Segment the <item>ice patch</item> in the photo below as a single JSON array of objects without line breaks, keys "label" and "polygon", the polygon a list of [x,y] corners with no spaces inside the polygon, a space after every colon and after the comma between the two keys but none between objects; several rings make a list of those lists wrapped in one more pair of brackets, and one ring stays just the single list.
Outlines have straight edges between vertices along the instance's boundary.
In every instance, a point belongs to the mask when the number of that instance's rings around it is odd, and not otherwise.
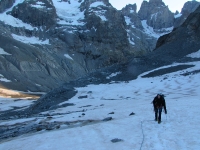
[{"label": "ice patch", "polygon": [[125,16],[125,20],[126,24],[132,26],[130,27],[135,28],[133,21],[132,23],[131,20],[129,17]]},{"label": "ice patch", "polygon": [[[11,82],[11,80],[6,79],[1,73],[0,76],[0,81],[5,82]],[[0,91],[1,93],[1,89]]]},{"label": "ice patch", "polygon": [[67,54],[64,54],[65,57],[72,60],[74,59]]},{"label": "ice patch", "polygon": [[10,82],[12,81],[5,78],[1,78],[0,76],[0,81],[5,82]]},{"label": "ice patch", "polygon": [[182,16],[182,14],[178,13],[180,14],[174,15],[174,18],[178,18]]},{"label": "ice patch", "polygon": [[127,25],[130,25],[132,23],[129,17],[125,16],[125,21]]},{"label": "ice patch", "polygon": [[32,7],[39,8],[44,8],[45,6],[44,7],[45,3],[41,2],[36,2],[36,5],[31,5]]},{"label": "ice patch", "polygon": [[105,78],[108,79],[109,79],[118,75],[119,74],[121,74],[121,72],[115,72],[117,73],[113,73],[107,77]]},{"label": "ice patch", "polygon": [[3,50],[5,49],[0,48],[0,55],[12,55],[8,53]]},{"label": "ice patch", "polygon": [[[139,37],[137,37],[133,34],[132,34],[130,30],[125,30],[127,31],[127,35],[129,42],[132,46],[135,45],[134,39],[133,37],[134,35],[137,39]],[[134,26],[133,25],[133,27],[134,27]]]},{"label": "ice patch", "polygon": [[15,40],[20,41],[24,43],[31,44],[44,44],[49,45],[49,40],[48,39],[43,41],[41,40],[37,37],[31,37],[21,36],[14,34],[12,34],[12,36]]}]

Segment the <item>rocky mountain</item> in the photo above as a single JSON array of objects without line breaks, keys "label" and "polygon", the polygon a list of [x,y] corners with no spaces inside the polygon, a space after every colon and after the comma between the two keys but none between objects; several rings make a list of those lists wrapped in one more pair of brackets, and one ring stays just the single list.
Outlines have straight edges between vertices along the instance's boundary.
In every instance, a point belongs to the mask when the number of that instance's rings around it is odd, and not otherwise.
[{"label": "rocky mountain", "polygon": [[152,51],[155,47],[157,39],[162,35],[166,34],[172,31],[173,27],[174,19],[174,15],[162,1],[163,0],[150,0],[149,2],[145,1],[143,1],[143,2],[140,9],[137,14],[137,8],[136,4],[134,5],[128,5],[124,8],[121,11],[123,15],[125,18],[127,26],[127,31],[130,43],[132,47],[138,53],[143,54]]},{"label": "rocky mountain", "polygon": [[[6,6],[0,16],[1,24],[0,46],[2,51],[5,52],[1,55],[0,74],[9,82],[2,82],[3,86],[24,91],[47,91],[65,82],[76,79],[88,73],[100,68],[120,62],[120,63],[127,60],[127,56],[131,55],[129,44],[125,27],[126,25],[123,17],[119,11],[112,7],[108,1],[104,0],[95,1],[87,0],[83,1],[79,0],[68,1],[52,0],[43,0],[37,1],[33,0],[27,1],[12,1],[8,4],[6,0],[1,1],[2,6]],[[9,6],[12,6],[8,9],[5,9]]]},{"label": "rocky mountain", "polygon": [[195,11],[190,14],[182,25],[177,28],[174,29],[173,32],[172,32],[161,37],[159,39],[157,43],[157,49],[155,50],[159,51],[168,52],[169,54],[168,58],[169,57],[176,57],[185,56],[190,53],[195,52],[200,49],[200,26],[199,28],[200,22],[199,23],[200,17],[200,6],[198,6],[198,7]]},{"label": "rocky mountain", "polygon": [[[0,79],[2,87],[12,89],[29,92],[44,91],[45,92],[60,86],[61,84],[78,79],[96,71],[111,66],[128,62],[130,58],[139,57],[152,51],[156,46],[157,38],[172,31],[176,18],[173,13],[169,11],[168,7],[160,0],[143,1],[142,5],[137,14],[137,5],[128,5],[120,11],[116,9],[110,4],[108,0],[0,0]],[[193,7],[186,7],[192,12]]]},{"label": "rocky mountain", "polygon": [[185,3],[180,13],[177,13],[175,16],[176,19],[174,25],[175,28],[179,26],[186,20],[190,13],[194,12],[200,4],[199,2],[195,1],[189,1]]},{"label": "rocky mountain", "polygon": [[145,20],[148,22],[146,22],[147,24],[155,29],[159,29],[172,27],[174,22],[174,15],[165,4],[162,0],[150,0],[149,2],[145,1],[144,0],[138,13],[138,14],[141,20]]}]

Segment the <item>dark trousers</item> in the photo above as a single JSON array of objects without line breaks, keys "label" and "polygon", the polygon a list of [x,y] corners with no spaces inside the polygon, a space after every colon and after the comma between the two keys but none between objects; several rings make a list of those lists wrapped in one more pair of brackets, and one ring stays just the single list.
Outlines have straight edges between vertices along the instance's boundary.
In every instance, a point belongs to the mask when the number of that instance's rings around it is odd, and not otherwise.
[{"label": "dark trousers", "polygon": [[158,108],[155,108],[155,120],[161,121],[161,119],[162,107]]}]

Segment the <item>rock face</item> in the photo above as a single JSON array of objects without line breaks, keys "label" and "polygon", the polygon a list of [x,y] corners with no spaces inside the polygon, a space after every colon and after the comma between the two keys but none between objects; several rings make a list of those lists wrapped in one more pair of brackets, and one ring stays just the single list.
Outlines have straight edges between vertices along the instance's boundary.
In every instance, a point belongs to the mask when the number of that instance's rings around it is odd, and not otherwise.
[{"label": "rock face", "polygon": [[55,8],[50,1],[46,0],[42,0],[41,5],[38,5],[36,1],[24,1],[23,3],[19,4],[15,7],[12,9],[11,14],[12,16],[21,20],[26,23],[30,24],[34,26],[44,26],[47,28],[51,27],[56,24],[56,17],[57,17]]},{"label": "rock face", "polygon": [[[46,0],[35,1],[35,0],[27,1],[15,2],[10,10],[2,9],[6,12],[2,13],[4,18],[9,17],[16,21],[16,24],[9,24],[6,20],[0,21],[1,26],[0,29],[0,49],[6,53],[1,55],[0,56],[0,73],[2,77],[9,80],[9,82],[2,82],[4,87],[26,91],[48,91],[59,86],[63,83],[76,79],[98,69],[117,63],[121,63],[127,61],[127,57],[132,55],[130,49],[129,41],[127,37],[126,26],[124,19],[120,12],[113,8],[107,0],[76,0],[72,1]],[[19,20],[23,22],[19,23],[18,24]]]},{"label": "rock face", "polygon": [[135,5],[128,5],[124,8],[121,11],[124,16],[125,16],[125,20],[127,25],[127,30],[128,36],[131,46],[134,50],[134,53],[137,55],[145,54],[152,51],[155,47],[158,37],[162,35],[170,32],[173,28],[174,19],[174,15],[162,1],[163,0],[150,0],[149,2],[145,1],[143,1],[143,2],[140,9],[137,14],[137,6]]},{"label": "rock face", "polygon": [[155,48],[156,40],[157,40],[155,37],[151,36],[147,33],[146,34],[142,23],[137,13],[137,8],[136,4],[134,5],[128,5],[121,10],[122,14],[125,18],[126,24],[126,30],[128,34],[128,36],[131,46],[132,47],[135,54],[136,55],[140,55],[149,52],[153,49]]},{"label": "rock face", "polygon": [[172,27],[174,22],[174,16],[173,14],[164,3],[162,0],[150,0],[149,2],[145,1],[144,0],[138,13],[138,14],[142,21],[143,20],[147,20],[147,24],[155,29],[159,29]]},{"label": "rock face", "polygon": [[177,15],[180,16],[176,18],[174,25],[175,28],[181,25],[187,18],[190,14],[191,13],[195,11],[200,4],[199,2],[195,1],[189,1],[185,3],[180,14],[181,15]]},{"label": "rock face", "polygon": [[0,3],[0,13],[4,12],[4,11],[12,6],[15,1],[16,0],[1,0]]},{"label": "rock face", "polygon": [[200,17],[200,5],[194,12],[190,14],[184,23],[179,27],[175,29],[169,34],[160,37],[157,43],[157,50],[162,51],[169,51],[169,56],[173,57],[177,57],[177,55],[184,56],[193,52],[195,52],[199,50],[200,46],[200,26],[199,28],[200,22],[199,23]]}]

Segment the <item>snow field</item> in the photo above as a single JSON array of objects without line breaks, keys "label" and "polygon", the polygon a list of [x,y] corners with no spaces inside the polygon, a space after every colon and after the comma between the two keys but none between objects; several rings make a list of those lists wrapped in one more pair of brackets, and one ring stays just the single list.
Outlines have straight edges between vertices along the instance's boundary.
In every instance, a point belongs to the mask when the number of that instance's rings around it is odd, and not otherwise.
[{"label": "snow field", "polygon": [[[48,132],[42,131],[32,134],[27,134],[7,141],[0,144],[0,149],[8,149],[10,150],[19,149],[23,150],[28,149],[32,150],[36,149],[41,150],[52,150],[56,149],[63,150],[67,149],[72,150],[106,150],[110,149],[123,150],[129,150],[133,149],[144,150],[175,150],[179,149],[184,150],[198,150],[200,147],[200,132],[199,128],[200,119],[199,112],[200,114],[199,89],[200,91],[199,80],[200,74],[193,74],[186,76],[181,76],[182,73],[195,70],[200,69],[200,63],[195,61],[195,67],[186,70],[152,78],[141,78],[139,75],[138,79],[125,83],[124,82],[120,83],[93,85],[89,85],[83,88],[77,88],[78,94],[65,103],[74,103],[75,105],[64,108],[60,108],[56,110],[43,113],[50,113],[54,117],[49,121],[65,121],[90,120],[101,120],[107,117],[112,117],[113,119],[107,122],[101,122],[83,126],[79,125],[73,128],[62,128]],[[154,121],[154,114],[151,102],[156,94],[161,92],[166,95],[166,102],[168,113],[168,115],[162,114],[162,123],[160,124]],[[115,138],[122,139],[122,142],[113,143],[110,141]],[[68,112],[73,112],[70,114],[64,114],[58,117],[53,115],[55,113],[66,113]],[[80,99],[77,97],[87,95],[88,97],[84,99]],[[83,117],[81,110],[84,110],[85,115]],[[132,111],[136,115],[129,116]],[[114,114],[110,114],[108,113],[114,112]]]}]

